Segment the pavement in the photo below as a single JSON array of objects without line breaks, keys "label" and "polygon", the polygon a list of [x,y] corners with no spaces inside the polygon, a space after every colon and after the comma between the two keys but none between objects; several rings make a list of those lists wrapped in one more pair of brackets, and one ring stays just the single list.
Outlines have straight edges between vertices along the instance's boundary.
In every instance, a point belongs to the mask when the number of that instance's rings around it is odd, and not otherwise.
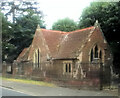
[{"label": "pavement", "polygon": [[52,87],[44,86],[29,84],[25,83],[17,82],[6,80],[2,80],[2,84],[1,86],[6,88],[14,90],[25,93],[26,94],[33,96],[118,96],[118,92],[115,90],[109,91],[111,90],[104,90],[103,91],[95,90],[97,91],[93,90],[82,90],[74,89],[59,87]]}]

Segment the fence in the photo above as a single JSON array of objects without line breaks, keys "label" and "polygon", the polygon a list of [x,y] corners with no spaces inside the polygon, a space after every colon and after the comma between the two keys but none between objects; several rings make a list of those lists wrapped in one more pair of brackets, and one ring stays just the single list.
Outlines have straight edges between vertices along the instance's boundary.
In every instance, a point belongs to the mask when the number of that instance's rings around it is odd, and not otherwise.
[{"label": "fence", "polygon": [[35,64],[31,62],[23,62],[19,63],[15,62],[13,64],[9,64],[3,63],[3,75],[9,77],[11,76],[17,78],[25,78],[35,80],[46,81],[50,82],[54,82],[60,85],[61,86],[65,85],[70,86],[79,87],[83,86],[84,87],[94,87],[94,86],[101,89],[102,90],[104,86],[110,86],[111,77],[110,70],[110,65],[105,65],[101,63],[73,63],[70,65],[66,67],[70,67],[66,69],[69,69],[71,70],[65,72],[65,69],[67,68],[64,67],[63,63],[58,63],[48,62],[37,64]]}]

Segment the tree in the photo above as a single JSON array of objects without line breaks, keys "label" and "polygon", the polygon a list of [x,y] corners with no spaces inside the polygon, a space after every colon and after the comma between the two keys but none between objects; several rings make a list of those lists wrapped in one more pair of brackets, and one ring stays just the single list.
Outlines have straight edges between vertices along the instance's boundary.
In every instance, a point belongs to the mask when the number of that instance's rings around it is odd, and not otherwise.
[{"label": "tree", "polygon": [[16,51],[14,51],[16,54],[13,53],[14,57],[14,59],[16,59],[20,53],[24,48],[29,47],[29,46],[32,42],[33,37],[37,26],[39,24],[41,28],[45,28],[45,27],[42,20],[39,18],[39,16],[31,14],[27,14],[29,15],[25,15],[22,17],[17,18],[16,23],[14,25],[14,38],[11,39],[10,42],[11,43],[15,45],[16,49]]},{"label": "tree", "polygon": [[2,19],[2,60],[4,61],[8,60],[9,62],[10,58],[8,58],[13,51],[15,50],[15,46],[14,45],[10,43],[10,41],[13,37],[13,31],[12,24],[9,22],[7,20],[1,12],[0,15]]},{"label": "tree", "polygon": [[105,36],[107,40],[111,47],[113,54],[114,58],[113,65],[114,63],[115,72],[120,74],[119,72],[120,68],[120,50],[119,52],[120,48],[120,40],[119,36],[120,28],[119,29],[120,25],[120,9],[119,11],[120,7],[120,2],[111,2],[113,3],[105,2],[92,2],[90,6],[84,9],[82,14],[80,18],[79,24],[79,28],[83,28],[88,27],[94,25],[95,21],[98,20]]},{"label": "tree", "polygon": [[53,24],[52,29],[54,30],[67,31],[65,32],[73,31],[77,29],[78,29],[77,24],[72,20],[68,18],[64,18],[64,19],[59,20]]},{"label": "tree", "polygon": [[[37,6],[38,3],[33,0],[33,3],[32,1],[18,0],[17,2],[13,1],[9,1],[5,0],[5,2],[2,2],[2,12],[5,12],[4,15],[5,16],[2,22],[3,22],[2,29],[3,27],[3,45],[2,43],[3,49],[3,60],[7,61],[8,62],[13,62],[13,60],[15,60],[23,49],[31,44],[35,30],[38,24],[42,27],[40,28],[45,28],[44,22],[43,19],[43,15],[42,11],[39,10]],[[10,18],[11,15],[12,17],[12,22],[7,19]],[[5,40],[6,39],[8,40]]]},{"label": "tree", "polygon": [[41,17],[43,14],[41,10],[40,12],[39,3],[38,4],[37,0],[29,1],[30,0],[25,1],[27,0],[21,0],[13,1],[15,0],[11,1],[5,0],[1,2],[1,6],[2,12],[4,12],[6,17],[9,18],[10,18],[11,15],[12,19],[11,19],[14,24],[16,22],[16,18],[20,16],[21,15],[28,14],[25,12],[28,12],[32,10],[34,11],[34,14],[36,14]]}]

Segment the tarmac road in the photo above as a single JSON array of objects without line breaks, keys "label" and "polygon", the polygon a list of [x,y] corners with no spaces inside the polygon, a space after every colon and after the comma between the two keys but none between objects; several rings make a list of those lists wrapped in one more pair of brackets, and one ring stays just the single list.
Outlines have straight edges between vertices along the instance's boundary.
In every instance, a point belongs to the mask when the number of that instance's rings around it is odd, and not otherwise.
[{"label": "tarmac road", "polygon": [[[5,86],[8,87],[13,88],[11,89],[22,92],[25,92],[21,94],[28,96],[26,95],[41,96],[116,96],[119,95],[115,93],[115,94],[110,92],[102,91],[97,90],[99,91],[97,91],[93,90],[95,91],[87,90],[82,90],[72,89],[60,87],[52,87],[42,86],[30,84],[16,82],[3,80],[2,82],[2,86],[5,87]],[[10,93],[5,93],[4,89],[3,91],[3,95],[7,94],[8,96],[9,94]],[[18,94],[17,91],[16,93]]]},{"label": "tarmac road", "polygon": [[2,96],[32,96],[27,94],[26,94],[22,92],[13,90],[11,89],[0,87],[1,90],[2,88]]}]

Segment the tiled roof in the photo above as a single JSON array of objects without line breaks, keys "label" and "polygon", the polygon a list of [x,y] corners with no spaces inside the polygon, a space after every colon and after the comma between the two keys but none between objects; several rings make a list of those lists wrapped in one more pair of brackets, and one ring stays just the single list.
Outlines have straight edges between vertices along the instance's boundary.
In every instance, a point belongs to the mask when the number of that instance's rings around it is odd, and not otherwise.
[{"label": "tiled roof", "polygon": [[81,47],[83,45],[87,38],[90,33],[91,29],[93,29],[93,27],[88,27],[90,28],[80,29],[82,30],[77,30],[72,32],[68,32],[68,34],[65,34],[60,44],[60,46],[57,57],[55,57],[61,59],[64,58],[76,58],[76,54]]},{"label": "tiled roof", "polygon": [[28,58],[29,60],[33,59],[34,50],[35,52],[37,48],[38,50],[39,48],[40,53],[41,51],[41,57],[42,55],[41,61],[44,61],[47,57],[47,55],[50,55],[49,49],[44,36],[43,35],[42,30],[41,29],[37,29],[34,36],[30,49],[29,53],[28,57],[29,56]]},{"label": "tiled roof", "polygon": [[19,55],[17,59],[17,61],[23,61],[27,60],[27,59],[29,48],[24,48],[23,50]]},{"label": "tiled roof", "polygon": [[76,53],[81,46],[85,41],[89,34],[91,30],[92,28],[93,30],[93,26],[91,27],[90,27],[74,31],[70,32],[66,32],[51,30],[42,29],[42,32],[44,36],[50,51],[50,54],[51,52],[53,58],[74,58],[76,54]]},{"label": "tiled roof", "polygon": [[62,36],[62,32],[60,31],[56,31],[43,29],[41,30],[45,38],[47,44],[52,57],[56,57],[56,56],[59,46]]},{"label": "tiled roof", "polygon": [[[27,55],[31,57],[32,57],[33,51],[32,47],[35,47],[33,48],[40,46],[42,49],[41,53],[43,50],[45,53],[48,52],[50,52],[47,54],[50,54],[52,58],[59,59],[70,58],[74,58],[76,57],[76,53],[81,47],[83,45],[87,38],[90,33],[90,31],[95,27],[94,26],[90,27],[74,31],[70,32],[64,32],[60,31],[52,30],[41,29],[36,31],[33,41],[31,45],[33,46],[28,48],[31,48],[29,49],[29,53],[27,53],[28,49],[25,48],[21,53],[18,58],[17,60],[23,59],[21,58],[25,56],[23,55]],[[46,55],[44,53],[42,54]]]}]

